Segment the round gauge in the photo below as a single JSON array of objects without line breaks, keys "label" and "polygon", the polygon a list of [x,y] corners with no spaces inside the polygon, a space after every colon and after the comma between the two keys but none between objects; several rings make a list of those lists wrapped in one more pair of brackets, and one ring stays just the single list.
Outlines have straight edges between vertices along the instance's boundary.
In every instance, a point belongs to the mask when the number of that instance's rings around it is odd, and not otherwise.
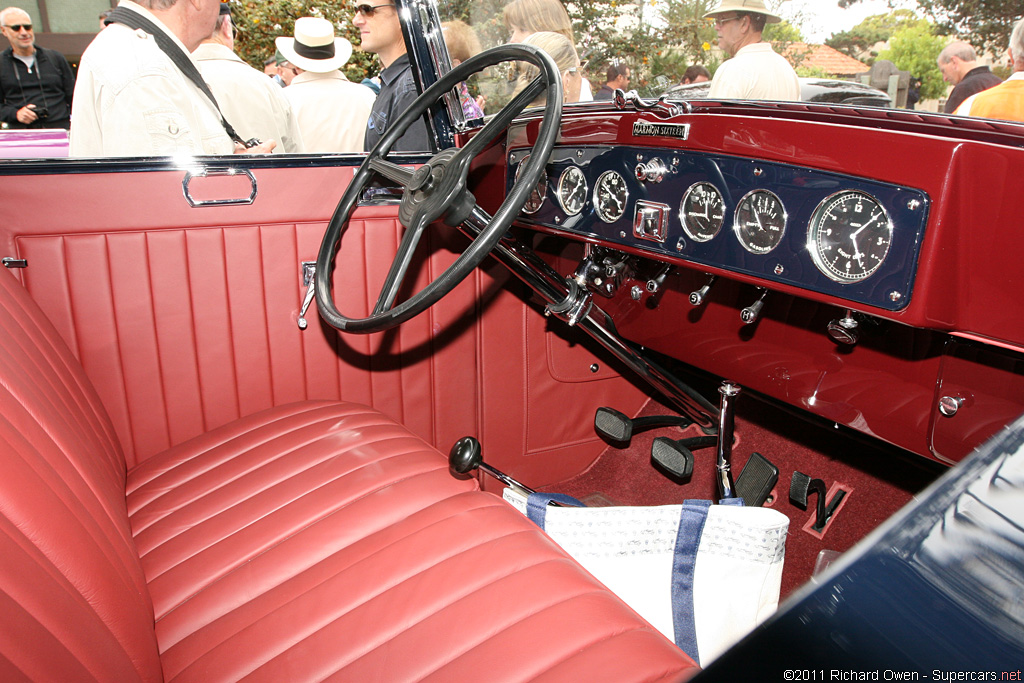
[{"label": "round gauge", "polygon": [[865,193],[857,191],[845,191],[830,196],[820,203],[812,216],[808,234],[808,246],[814,263],[823,274],[841,284],[865,279],[878,270],[888,253],[892,239],[893,227],[886,211],[877,200]]},{"label": "round gauge", "polygon": [[[523,209],[523,213],[530,214],[536,213],[544,203],[547,195],[547,190],[548,178],[546,170],[543,170],[536,186],[528,197]],[[518,181],[520,174],[526,165],[530,155],[525,155],[521,161],[516,172],[516,180]]]},{"label": "round gauge", "polygon": [[704,182],[699,182],[690,186],[684,195],[680,205],[680,220],[687,235],[696,242],[707,242],[717,235],[724,222],[724,200],[720,191],[712,184]]},{"label": "round gauge", "polygon": [[766,190],[755,190],[742,197],[736,208],[733,227],[739,241],[744,248],[753,254],[767,254],[780,244],[785,231],[787,216],[783,202],[773,193]]},{"label": "round gauge", "polygon": [[628,194],[625,179],[615,171],[609,170],[601,174],[597,180],[594,192],[594,202],[597,214],[601,220],[607,223],[612,223],[620,219],[625,213]]},{"label": "round gauge", "polygon": [[560,176],[557,187],[557,198],[563,210],[569,215],[576,215],[581,211],[585,203],[588,187],[583,171],[578,166],[569,166]]}]

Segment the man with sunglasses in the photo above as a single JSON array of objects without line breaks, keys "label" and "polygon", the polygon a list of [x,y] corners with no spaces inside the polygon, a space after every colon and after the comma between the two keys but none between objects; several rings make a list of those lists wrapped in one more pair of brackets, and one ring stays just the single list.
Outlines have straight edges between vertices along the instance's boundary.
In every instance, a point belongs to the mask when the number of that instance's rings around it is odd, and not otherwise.
[{"label": "man with sunglasses", "polygon": [[718,36],[718,46],[732,58],[720,64],[713,78],[708,97],[720,99],[800,100],[799,81],[794,69],[785,58],[775,52],[770,44],[761,39],[766,23],[779,23],[781,19],[767,10],[763,0],[722,0],[718,6],[703,16],[713,19]]},{"label": "man with sunglasses", "polygon": [[[398,15],[398,9],[394,4],[377,0],[378,4],[357,4],[354,10],[353,24],[360,30],[361,50],[377,54],[384,68],[380,74],[381,88],[370,114],[364,139],[364,151],[370,151],[380,140],[389,126],[406,110],[419,95],[417,90]],[[413,123],[392,147],[392,151],[432,151],[433,145],[426,121],[422,118]]]},{"label": "man with sunglasses", "polygon": [[70,128],[70,115],[75,82],[71,67],[60,52],[36,46],[32,22],[28,14],[18,7],[9,7],[0,11],[0,25],[11,46],[0,54],[0,119],[11,128]]}]

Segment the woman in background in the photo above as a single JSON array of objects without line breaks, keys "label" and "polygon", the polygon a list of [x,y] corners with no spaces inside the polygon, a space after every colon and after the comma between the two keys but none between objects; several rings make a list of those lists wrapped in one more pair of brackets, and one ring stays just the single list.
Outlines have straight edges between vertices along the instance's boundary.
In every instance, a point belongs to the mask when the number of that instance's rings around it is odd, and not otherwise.
[{"label": "woman in background", "polygon": [[[562,75],[563,100],[566,104],[580,101],[581,86],[584,81],[581,71],[581,64],[572,42],[563,34],[547,31],[531,33],[520,42],[537,47],[552,57]],[[514,94],[518,94],[531,82],[540,75],[540,69],[532,64],[526,64],[518,76]],[[532,102],[532,106],[540,106],[546,102],[546,93],[542,93],[537,99]]]},{"label": "woman in background", "polygon": [[[554,32],[562,35],[568,39],[575,55],[575,40],[569,15],[560,0],[514,0],[503,8],[504,21],[510,33],[510,42],[524,42],[528,35],[540,32]],[[593,101],[593,94],[589,83],[580,73],[581,81],[580,94],[577,101]]]}]

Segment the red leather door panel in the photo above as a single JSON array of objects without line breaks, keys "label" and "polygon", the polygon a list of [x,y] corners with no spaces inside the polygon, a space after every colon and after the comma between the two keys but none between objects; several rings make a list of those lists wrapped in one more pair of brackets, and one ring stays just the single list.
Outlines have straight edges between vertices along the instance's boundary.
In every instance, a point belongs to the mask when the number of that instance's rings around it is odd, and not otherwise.
[{"label": "red leather door panel", "polygon": [[[601,374],[586,383],[550,367],[549,356],[565,367],[587,368],[596,361],[583,347],[548,337],[545,320],[505,288],[504,273],[478,273],[425,314],[389,333],[367,336],[339,335],[321,323],[312,306],[306,331],[295,324],[303,293],[300,262],[314,261],[327,222],[353,170],[349,167],[324,167],[252,169],[259,191],[252,205],[190,208],[182,193],[183,169],[6,177],[4,192],[13,205],[37,207],[0,223],[0,251],[29,261],[19,275],[81,361],[110,413],[130,466],[191,437],[261,409],[302,399],[339,399],[371,404],[443,450],[464,434],[480,434],[489,459],[541,481],[554,481],[585,467],[602,448],[590,425],[595,406],[611,401],[625,411],[637,409],[644,397],[618,376]],[[400,234],[396,205],[360,208],[345,235],[335,268],[335,296],[345,314],[366,312],[389,265]],[[461,234],[434,230],[418,275],[417,287],[448,265],[465,242]],[[566,347],[552,356],[550,343]]]}]

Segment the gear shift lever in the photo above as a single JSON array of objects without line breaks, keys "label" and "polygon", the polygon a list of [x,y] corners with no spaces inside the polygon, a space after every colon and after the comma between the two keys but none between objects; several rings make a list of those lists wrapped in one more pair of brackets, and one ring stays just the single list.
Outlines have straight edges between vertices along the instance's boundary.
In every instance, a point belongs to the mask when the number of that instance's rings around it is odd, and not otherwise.
[{"label": "gear shift lever", "polygon": [[475,437],[467,436],[458,440],[451,449],[449,455],[449,466],[452,471],[458,474],[468,474],[474,470],[479,469],[502,482],[525,496],[535,493],[534,490],[522,484],[513,478],[483,462],[482,457],[481,445]]}]

